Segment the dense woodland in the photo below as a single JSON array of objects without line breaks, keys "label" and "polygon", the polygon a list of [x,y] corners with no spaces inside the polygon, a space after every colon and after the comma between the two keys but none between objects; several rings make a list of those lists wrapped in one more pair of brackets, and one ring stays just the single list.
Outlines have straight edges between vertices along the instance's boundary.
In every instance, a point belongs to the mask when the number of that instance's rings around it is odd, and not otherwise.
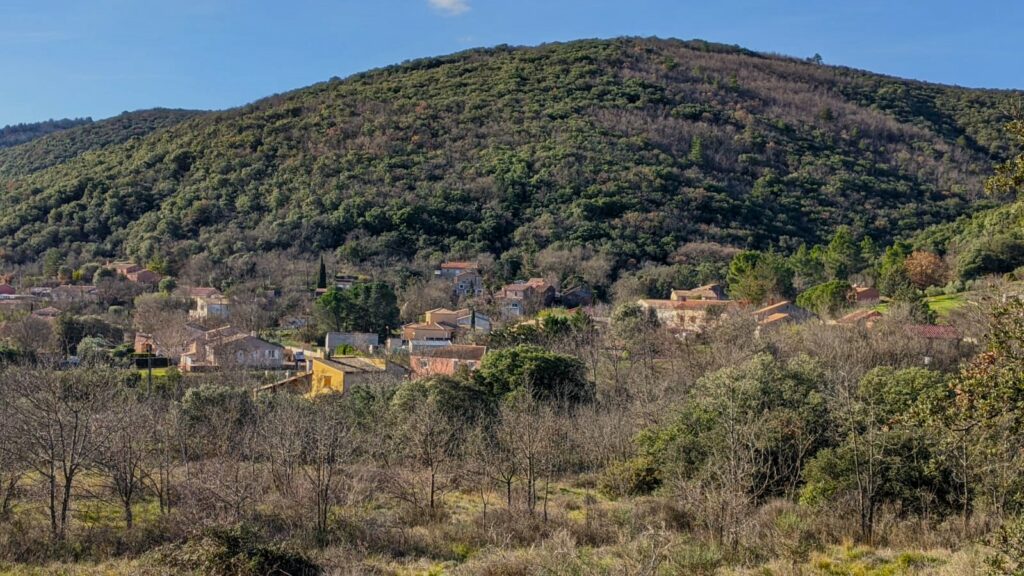
[{"label": "dense woodland", "polygon": [[93,122],[91,118],[51,120],[40,122],[11,125],[0,128],[0,148],[6,148],[26,143],[46,135]]},{"label": "dense woodland", "polygon": [[10,262],[30,261],[52,246],[87,260],[125,254],[144,262],[160,260],[176,265],[201,252],[216,261],[258,250],[336,251],[354,262],[383,261],[450,252],[467,255],[487,252],[515,261],[541,248],[586,246],[606,254],[619,267],[631,261],[667,261],[684,242],[711,241],[738,247],[795,249],[801,241],[820,242],[842,224],[885,245],[894,237],[967,214],[994,202],[980,198],[982,178],[1013,150],[1001,133],[1017,93],[964,89],[919,83],[701,42],[623,39],[516,48],[501,47],[412,62],[324,83],[225,112],[201,114],[176,124],[185,113],[150,112],[142,129],[129,116],[69,131],[0,153],[0,173],[7,180],[0,204],[3,257]]}]

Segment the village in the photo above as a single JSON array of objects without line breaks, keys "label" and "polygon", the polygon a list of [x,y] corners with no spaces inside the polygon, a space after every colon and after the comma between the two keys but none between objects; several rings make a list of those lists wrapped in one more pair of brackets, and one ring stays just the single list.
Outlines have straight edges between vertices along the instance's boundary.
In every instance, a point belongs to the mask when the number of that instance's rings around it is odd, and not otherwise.
[{"label": "village", "polygon": [[[9,276],[0,286],[0,311],[5,319],[0,330],[8,355],[24,355],[66,368],[97,363],[132,366],[147,380],[242,372],[257,376],[253,394],[290,393],[310,398],[327,394],[341,394],[383,376],[397,379],[466,375],[478,369],[488,353],[492,332],[513,335],[518,328],[534,326],[550,315],[582,317],[599,330],[611,323],[612,305],[599,302],[586,284],[563,289],[547,279],[534,277],[489,289],[478,264],[471,261],[444,261],[433,272],[433,281],[450,291],[450,305],[428,309],[408,323],[383,324],[378,331],[341,330],[322,319],[328,298],[376,285],[369,277],[344,273],[328,275],[322,259],[319,281],[272,326],[252,321],[253,304],[211,286],[179,286],[174,279],[128,261],[111,261],[70,274],[65,269],[56,277],[19,287],[18,278]],[[843,313],[824,319],[786,299],[761,306],[730,298],[723,284],[714,283],[697,287],[673,289],[667,299],[640,298],[617,306],[631,306],[656,323],[663,334],[678,341],[697,338],[727,318],[749,318],[756,333],[812,322],[871,328],[883,315],[887,300],[873,287],[854,285],[849,291]],[[967,339],[952,324],[904,324],[906,336],[923,340],[929,346],[957,347]],[[277,289],[255,290],[265,309],[283,298]]]}]

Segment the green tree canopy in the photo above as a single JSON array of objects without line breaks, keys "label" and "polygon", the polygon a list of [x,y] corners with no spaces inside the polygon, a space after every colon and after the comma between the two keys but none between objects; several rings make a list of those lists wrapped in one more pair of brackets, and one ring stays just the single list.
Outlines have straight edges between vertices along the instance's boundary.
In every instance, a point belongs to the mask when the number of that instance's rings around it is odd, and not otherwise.
[{"label": "green tree canopy", "polygon": [[530,389],[538,399],[554,399],[576,402],[588,400],[592,395],[592,387],[586,376],[586,369],[583,363],[575,357],[557,353],[532,345],[519,345],[514,347],[491,352],[485,358],[476,374],[479,384],[496,397],[501,397],[520,389]]},{"label": "green tree canopy", "polygon": [[331,288],[317,300],[316,306],[321,323],[326,328],[333,331],[369,332],[378,334],[385,337],[399,325],[399,310],[396,296],[390,285],[382,282],[358,283],[347,289]]}]

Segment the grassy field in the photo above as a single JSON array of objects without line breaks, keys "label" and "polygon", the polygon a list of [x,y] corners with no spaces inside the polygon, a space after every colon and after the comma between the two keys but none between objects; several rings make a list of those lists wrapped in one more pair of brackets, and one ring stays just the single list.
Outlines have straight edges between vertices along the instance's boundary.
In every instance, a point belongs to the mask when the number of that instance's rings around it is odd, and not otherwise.
[{"label": "grassy field", "polygon": [[[166,367],[162,368],[152,368],[152,374],[154,378],[166,378],[171,367]],[[149,371],[146,367],[138,370],[139,374],[144,378],[148,377]]]}]

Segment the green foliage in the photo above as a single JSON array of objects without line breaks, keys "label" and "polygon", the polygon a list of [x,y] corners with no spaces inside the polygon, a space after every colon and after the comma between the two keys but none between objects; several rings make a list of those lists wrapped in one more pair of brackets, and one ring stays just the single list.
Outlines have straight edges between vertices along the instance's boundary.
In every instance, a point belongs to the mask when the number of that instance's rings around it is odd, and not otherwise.
[{"label": "green foliage", "polygon": [[855,242],[849,228],[843,226],[838,229],[822,254],[822,259],[826,274],[831,280],[846,279],[852,274],[860,270],[862,262],[860,257],[861,251]]},{"label": "green foliage", "polygon": [[402,385],[396,392],[391,401],[392,407],[402,413],[408,413],[416,405],[425,402],[434,402],[440,414],[444,415],[450,422],[471,425],[483,417],[494,413],[497,399],[491,395],[489,390],[483,389],[471,378],[465,377],[431,376],[410,381]]},{"label": "green foliage", "polygon": [[745,251],[735,256],[730,264],[727,278],[730,296],[735,299],[744,300],[756,304],[791,296],[793,291],[793,271],[786,259],[774,251],[767,252]]},{"label": "green foliage", "polygon": [[94,337],[102,339],[108,342],[119,342],[123,340],[123,331],[120,327],[116,326],[97,316],[87,316],[77,317],[67,313],[59,315],[54,326],[54,334],[66,353],[72,355],[76,354],[80,342],[87,337]]},{"label": "green foliage", "polygon": [[834,280],[809,288],[798,296],[796,300],[797,305],[824,317],[834,317],[850,306],[850,296],[853,288],[848,282],[841,280]]},{"label": "green foliage", "polygon": [[327,289],[327,272],[325,263],[322,255],[321,254],[319,265],[318,278],[316,288],[319,289]]},{"label": "green foliage", "polygon": [[0,148],[6,148],[26,143],[43,136],[92,122],[92,118],[79,118],[75,119],[50,120],[42,122],[11,125],[0,128]]},{"label": "green foliage", "polygon": [[7,261],[36,260],[48,247],[88,259],[128,255],[143,263],[160,256],[173,266],[200,252],[218,263],[235,254],[283,249],[311,252],[334,250],[349,260],[386,262],[423,252],[501,254],[515,248],[528,252],[548,246],[590,246],[607,254],[620,266],[643,261],[665,262],[678,246],[694,240],[763,249],[776,242],[784,249],[821,242],[844,224],[884,242],[925,225],[947,222],[976,208],[973,193],[992,159],[1009,155],[996,129],[1013,94],[923,84],[736,50],[708,50],[708,44],[649,39],[566,42],[525,49],[495,48],[415,61],[305,88],[224,113],[149,111],[69,129],[0,152],[0,175],[8,185],[0,200],[0,252]]},{"label": "green foliage", "polygon": [[649,494],[662,484],[662,480],[658,474],[658,470],[651,458],[647,456],[640,456],[629,460],[611,464],[603,471],[599,480],[598,489],[604,495],[610,498],[617,498]]},{"label": "green foliage", "polygon": [[271,544],[251,526],[242,525],[232,528],[216,528],[207,530],[200,535],[183,543],[169,545],[157,551],[154,555],[159,563],[181,570],[204,574],[221,574],[235,576],[261,576],[273,574],[285,574],[297,576],[318,576],[323,572],[317,565],[303,554],[279,544]]},{"label": "green foliage", "polygon": [[158,286],[159,291],[164,294],[168,295],[172,293],[177,287],[177,281],[172,277],[168,276],[161,279]]},{"label": "green foliage", "polygon": [[347,331],[376,333],[386,338],[399,324],[399,312],[396,295],[388,284],[381,282],[358,283],[347,289],[331,288],[317,300],[316,305],[320,320],[326,329],[340,332]]},{"label": "green foliage", "polygon": [[[761,498],[782,494],[791,489],[799,482],[803,454],[814,452],[825,445],[829,417],[824,395],[817,387],[821,379],[820,368],[809,359],[803,357],[785,363],[766,355],[760,355],[742,365],[723,369],[701,378],[671,425],[644,430],[637,439],[641,454],[650,457],[658,470],[657,477],[664,479],[671,475],[685,479],[716,473],[716,468],[725,464],[715,459],[738,453],[755,461],[776,463],[770,468],[752,471],[750,476],[741,479],[750,495]],[[738,441],[749,443],[739,447]]]},{"label": "green foliage", "polygon": [[826,505],[845,495],[855,495],[855,501],[859,503],[863,536],[870,540],[876,510],[886,504],[895,504],[908,511],[953,510],[955,502],[953,475],[938,456],[938,439],[917,416],[923,408],[948,394],[947,380],[943,374],[920,368],[897,369],[889,367],[879,367],[864,376],[841,416],[839,424],[842,435],[837,445],[818,452],[808,464],[804,474],[806,481],[801,497],[804,503]]},{"label": "green foliage", "polygon": [[529,389],[537,399],[555,399],[573,402],[585,401],[592,397],[593,389],[586,377],[586,369],[582,362],[574,357],[549,351],[533,345],[520,345],[488,353],[475,375],[481,386],[494,396],[499,398],[521,389]]},{"label": "green foliage", "polygon": [[989,567],[992,575],[1007,576],[1019,576],[1024,575],[1024,518],[1017,517],[1007,520],[996,531],[991,539],[990,545],[994,552],[986,559],[986,563]]},{"label": "green foliage", "polygon": [[[1024,154],[1020,154],[997,167],[995,175],[986,182],[986,191],[993,193],[1005,193],[1009,192],[1016,193],[1024,184]],[[1020,146],[1024,147],[1024,120],[1017,119],[1006,126],[1007,134]]]}]

